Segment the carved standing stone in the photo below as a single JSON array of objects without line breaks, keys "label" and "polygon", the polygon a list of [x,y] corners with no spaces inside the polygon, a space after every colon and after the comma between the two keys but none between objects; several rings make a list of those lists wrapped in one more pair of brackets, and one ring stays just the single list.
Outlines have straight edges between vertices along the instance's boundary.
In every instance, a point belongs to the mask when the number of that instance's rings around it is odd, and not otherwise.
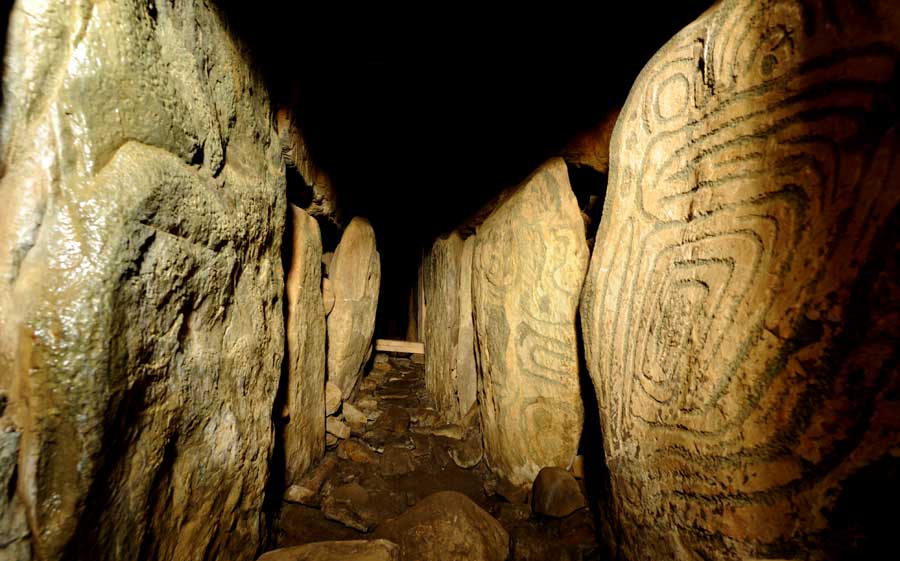
[{"label": "carved standing stone", "polygon": [[900,420],[897,414],[900,291],[897,85],[900,13],[895,2],[823,2],[726,0],[677,35],[648,63],[633,88],[613,134],[609,190],[581,306],[586,357],[598,395],[613,493],[612,517],[624,559],[877,558],[880,544],[893,548],[896,536],[867,508],[897,482]]},{"label": "carved standing stone", "polygon": [[355,387],[370,352],[380,285],[380,259],[376,246],[375,234],[368,220],[355,216],[345,230],[333,257],[329,277],[335,297],[334,306],[327,320],[328,340],[327,362],[328,368],[328,379],[340,388],[345,400]]},{"label": "carved standing stone", "polygon": [[273,441],[272,419],[284,351],[283,280],[280,250],[286,212],[284,173],[265,86],[211,2],[192,0],[172,3],[131,0],[50,2],[20,1],[11,9],[0,138],[0,387],[10,393],[7,415],[21,435],[15,479],[16,503],[26,507],[30,538],[0,544],[0,557],[16,546],[44,561],[87,559],[252,560],[266,530],[262,513]]},{"label": "carved standing stone", "polygon": [[285,411],[289,419],[284,429],[286,469],[286,487],[299,482],[309,466],[324,454],[325,419],[325,315],[320,287],[321,279],[321,240],[318,222],[303,210],[293,205],[288,205],[291,211],[292,243],[292,257],[286,281],[287,310],[286,325],[288,373]]},{"label": "carved standing stone", "polygon": [[481,371],[481,406],[486,456],[493,469],[517,485],[529,485],[543,466],[568,467],[576,453],[583,422],[583,409],[579,386],[575,315],[588,258],[583,224],[563,160],[556,158],[546,163],[520,186],[478,227],[474,252],[473,289],[478,358]]},{"label": "carved standing stone", "polygon": [[456,231],[447,237],[435,239],[424,265],[425,296],[429,312],[426,318],[425,337],[426,347],[425,377],[426,389],[437,409],[446,419],[453,421],[461,418],[456,382],[456,349],[459,332],[459,272],[463,241]]},{"label": "carved standing stone", "polygon": [[469,236],[464,243],[460,260],[458,337],[456,349],[456,390],[459,403],[460,416],[465,416],[476,403],[478,386],[477,367],[475,357],[475,337],[472,296],[472,270],[475,242],[475,236]]}]

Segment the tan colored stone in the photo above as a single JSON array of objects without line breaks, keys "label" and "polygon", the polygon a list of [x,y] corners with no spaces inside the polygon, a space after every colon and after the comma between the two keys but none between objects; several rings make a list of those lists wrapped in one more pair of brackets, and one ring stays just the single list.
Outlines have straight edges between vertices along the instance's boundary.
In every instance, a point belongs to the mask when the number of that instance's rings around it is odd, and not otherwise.
[{"label": "tan colored stone", "polygon": [[575,316],[581,285],[587,266],[587,248],[578,206],[570,187],[564,162],[557,158],[549,161],[510,194],[477,230],[473,268],[473,289],[477,346],[482,378],[480,403],[486,457],[491,468],[517,485],[530,485],[540,469],[546,466],[568,467],[576,453],[583,421],[583,412],[578,375],[578,357],[575,326]]},{"label": "tan colored stone", "polygon": [[459,272],[463,246],[463,240],[456,231],[447,237],[435,240],[426,258],[424,270],[425,296],[428,307],[425,328],[425,377],[426,389],[437,410],[448,420],[458,420],[461,415],[457,393],[456,370],[457,354],[456,350],[459,334]]},{"label": "tan colored stone", "polygon": [[597,392],[613,497],[608,518],[621,533],[619,559],[637,559],[878,558],[883,544],[893,547],[895,533],[865,509],[896,483],[896,454],[900,424],[896,402],[884,397],[900,391],[898,302],[900,209],[900,169],[896,101],[900,13],[893,1],[829,2],[727,0],[718,3],[664,46],[642,71],[622,111],[612,139],[609,188],[581,307],[587,364]]},{"label": "tan colored stone", "polygon": [[345,421],[352,429],[358,432],[363,431],[368,423],[368,419],[367,415],[349,403],[344,403],[342,409],[342,414]]},{"label": "tan colored stone", "polygon": [[509,551],[509,536],[500,523],[464,495],[451,491],[443,491],[426,497],[397,518],[382,523],[372,537],[389,539],[400,546],[403,561],[425,560],[462,561],[505,561]]},{"label": "tan colored stone", "polygon": [[268,552],[261,556],[257,561],[400,561],[400,548],[395,544],[387,540],[349,540],[346,541],[316,542],[299,546],[279,549]]},{"label": "tan colored stone", "polygon": [[335,297],[332,285],[331,280],[327,278],[322,278],[322,296],[325,316],[329,315],[333,309],[335,302]]},{"label": "tan colored stone", "polygon": [[325,403],[325,415],[330,416],[336,414],[341,407],[342,401],[342,395],[339,387],[330,381],[325,383],[324,405]]},{"label": "tan colored stone", "polygon": [[324,454],[325,416],[324,390],[325,382],[325,320],[319,288],[320,278],[321,242],[318,223],[300,208],[289,204],[291,212],[292,242],[293,249],[285,287],[287,306],[286,326],[288,374],[285,410],[289,419],[283,431],[286,469],[286,483],[290,485],[298,482],[309,466]]},{"label": "tan colored stone", "polygon": [[368,221],[355,216],[347,227],[335,252],[330,276],[335,294],[335,305],[327,320],[328,334],[328,379],[340,388],[344,397],[348,397],[356,385],[370,352],[380,283],[380,258],[376,248],[374,232]]},{"label": "tan colored stone", "polygon": [[378,458],[375,453],[366,443],[355,440],[344,440],[339,443],[337,449],[338,456],[343,459],[346,459],[357,463],[374,464],[378,462]]},{"label": "tan colored stone", "polygon": [[297,503],[310,506],[316,506],[317,491],[313,490],[308,486],[301,483],[291,485],[288,487],[283,496],[283,500],[287,502]]},{"label": "tan colored stone", "polygon": [[29,521],[31,557],[47,561],[106,558],[176,560],[197,559],[252,560],[267,530],[262,512],[274,435],[272,419],[285,349],[281,249],[286,211],[284,173],[265,84],[214,3],[197,0],[152,3],[139,0],[47,2],[21,0],[9,12],[0,130],[0,385],[10,392],[9,414],[21,435],[16,487]]},{"label": "tan colored stone", "polygon": [[326,432],[340,439],[346,439],[350,437],[351,432],[350,427],[337,417],[326,417]]},{"label": "tan colored stone", "polygon": [[587,503],[579,485],[574,476],[564,469],[557,467],[547,467],[540,471],[532,487],[532,509],[534,513],[557,518],[563,518],[578,510],[586,507]]},{"label": "tan colored stone", "polygon": [[325,270],[325,276],[330,278],[331,274],[331,268],[334,256],[334,252],[324,252],[322,258],[322,263]]},{"label": "tan colored stone", "polygon": [[477,404],[478,378],[475,357],[475,334],[473,308],[472,283],[472,271],[475,243],[475,236],[469,236],[464,243],[460,259],[459,296],[459,310],[458,333],[456,349],[456,392],[458,397],[460,414],[464,415]]}]

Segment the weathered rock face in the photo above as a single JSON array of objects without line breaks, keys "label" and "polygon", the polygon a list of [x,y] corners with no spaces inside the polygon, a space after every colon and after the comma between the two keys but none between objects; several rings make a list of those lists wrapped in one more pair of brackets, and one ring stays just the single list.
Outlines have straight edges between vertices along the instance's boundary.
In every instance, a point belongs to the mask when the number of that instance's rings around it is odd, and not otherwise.
[{"label": "weathered rock face", "polygon": [[425,326],[426,360],[425,376],[426,388],[436,407],[447,419],[456,420],[461,417],[456,380],[456,351],[459,333],[459,296],[460,262],[464,243],[458,233],[454,232],[447,237],[435,240],[424,264],[424,276],[425,296],[428,309]]},{"label": "weathered rock face", "polygon": [[586,357],[598,394],[614,498],[612,509],[625,559],[877,558],[879,548],[894,546],[893,532],[863,506],[896,485],[900,420],[896,413],[900,376],[897,369],[900,200],[896,92],[900,12],[893,2],[816,2],[731,0],[722,2],[670,41],[648,64],[634,86],[613,135],[609,191],[581,307]]},{"label": "weathered rock face", "polygon": [[579,208],[569,186],[565,165],[561,159],[552,159],[522,184],[478,228],[474,249],[473,286],[477,351],[482,376],[480,405],[484,430],[486,456],[491,467],[516,485],[530,485],[542,466],[567,467],[576,453],[583,421],[583,409],[579,386],[575,316],[580,290],[587,266],[587,250]]},{"label": "weathered rock face", "polygon": [[327,320],[328,338],[328,379],[340,388],[345,398],[349,396],[356,384],[370,352],[380,283],[380,258],[376,248],[374,231],[367,220],[355,216],[345,230],[333,258],[329,276],[335,296],[334,306]]},{"label": "weathered rock face", "polygon": [[262,504],[273,440],[272,415],[284,349],[282,307],[283,279],[280,250],[285,218],[284,174],[264,86],[208,2],[186,0],[177,5],[134,1],[57,3],[22,0],[11,11],[0,136],[0,388],[9,390],[9,415],[20,434],[15,496],[27,509],[34,558],[96,559],[98,552],[115,559],[196,559],[199,551],[218,559],[254,559],[263,529]]},{"label": "weathered rock face", "polygon": [[298,482],[309,466],[324,454],[325,420],[325,318],[321,291],[321,241],[318,222],[301,209],[289,204],[292,220],[292,258],[286,281],[287,311],[286,325],[288,374],[285,411],[289,419],[284,430],[286,469],[286,484],[291,485]]}]

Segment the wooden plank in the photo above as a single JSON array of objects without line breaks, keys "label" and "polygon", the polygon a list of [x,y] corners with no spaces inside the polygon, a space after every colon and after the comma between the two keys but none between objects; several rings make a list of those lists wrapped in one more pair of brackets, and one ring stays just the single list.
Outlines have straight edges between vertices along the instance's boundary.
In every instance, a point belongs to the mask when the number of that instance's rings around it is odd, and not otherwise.
[{"label": "wooden plank", "polygon": [[375,344],[375,351],[420,354],[424,354],[424,343],[416,342],[381,339],[376,339]]}]

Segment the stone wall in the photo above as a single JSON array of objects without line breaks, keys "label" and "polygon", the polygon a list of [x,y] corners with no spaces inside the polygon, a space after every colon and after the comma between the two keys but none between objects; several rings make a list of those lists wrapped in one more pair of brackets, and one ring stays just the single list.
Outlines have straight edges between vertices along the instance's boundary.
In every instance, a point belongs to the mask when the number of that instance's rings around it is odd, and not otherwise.
[{"label": "stone wall", "polygon": [[291,212],[292,249],[290,266],[286,279],[286,299],[287,377],[284,412],[287,421],[284,431],[286,486],[297,483],[312,463],[323,456],[325,444],[325,370],[326,330],[322,286],[322,248],[318,223],[302,209],[289,204]]},{"label": "stone wall", "polygon": [[9,477],[8,453],[16,443],[5,437],[0,459],[4,479],[16,482],[12,506],[27,511],[28,534],[0,544],[0,554],[22,559],[253,559],[264,535],[263,501],[273,443],[272,416],[284,348],[282,308],[283,278],[280,251],[285,212],[283,167],[265,89],[221,15],[199,0],[172,3],[123,0],[112,2],[19,0],[11,14],[0,138],[0,387],[10,398],[2,421],[20,435],[14,478]]},{"label": "stone wall", "polygon": [[892,531],[869,509],[886,490],[897,487],[898,415],[898,228],[900,224],[897,83],[900,12],[894,2],[823,2],[728,0],[719,3],[660,50],[637,79],[613,134],[607,199],[581,307],[587,361],[598,395],[613,495],[611,511],[624,559],[878,558],[877,548],[893,543]]},{"label": "stone wall", "polygon": [[381,276],[381,264],[374,232],[367,219],[355,216],[344,231],[331,263],[329,278],[335,297],[334,306],[327,320],[328,347],[327,352],[327,379],[340,388],[345,400],[354,390],[371,353]]}]

